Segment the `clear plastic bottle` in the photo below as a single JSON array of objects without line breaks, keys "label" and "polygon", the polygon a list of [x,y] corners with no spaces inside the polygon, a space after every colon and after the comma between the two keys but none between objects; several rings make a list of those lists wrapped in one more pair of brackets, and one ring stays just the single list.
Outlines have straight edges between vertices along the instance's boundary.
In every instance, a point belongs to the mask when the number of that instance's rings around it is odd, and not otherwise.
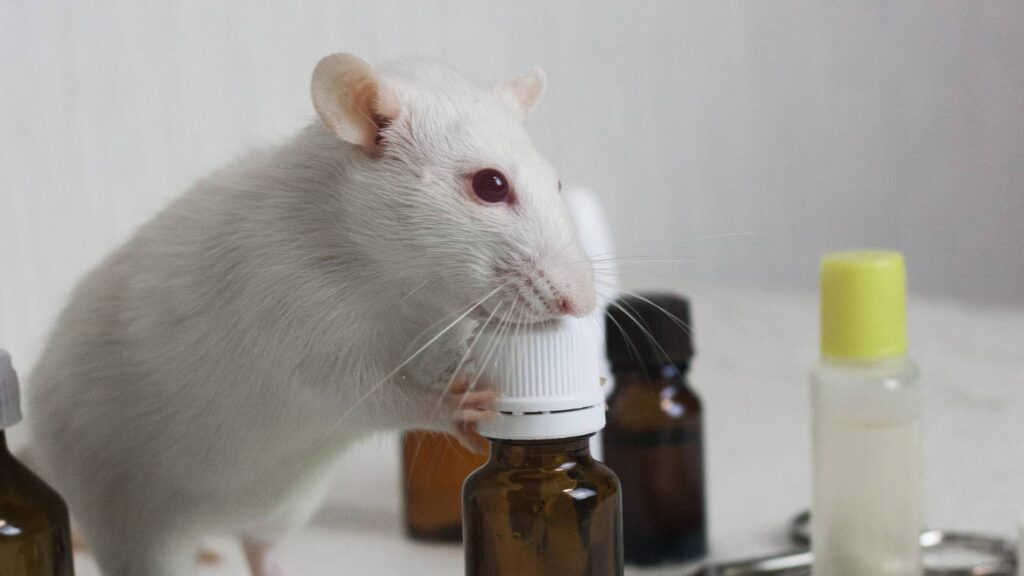
[{"label": "clear plastic bottle", "polygon": [[922,568],[919,539],[921,530],[921,395],[915,365],[906,358],[905,291],[904,263],[900,253],[883,251],[859,251],[828,254],[822,261],[822,361],[812,374],[813,468],[812,547],[815,573],[833,576],[921,576]]},{"label": "clear plastic bottle", "polygon": [[623,576],[621,505],[617,475],[590,456],[589,438],[604,426],[604,398],[600,383],[596,325],[589,319],[568,319],[507,335],[484,332],[482,348],[495,350],[486,369],[488,380],[500,383],[502,396],[496,402],[497,417],[479,424],[479,433],[491,441],[490,461],[467,479],[463,492],[466,576]]},{"label": "clear plastic bottle", "polygon": [[5,576],[73,576],[72,554],[68,510],[60,495],[15,458],[8,450],[4,430],[21,420],[18,382],[8,353],[0,349],[0,572]]}]

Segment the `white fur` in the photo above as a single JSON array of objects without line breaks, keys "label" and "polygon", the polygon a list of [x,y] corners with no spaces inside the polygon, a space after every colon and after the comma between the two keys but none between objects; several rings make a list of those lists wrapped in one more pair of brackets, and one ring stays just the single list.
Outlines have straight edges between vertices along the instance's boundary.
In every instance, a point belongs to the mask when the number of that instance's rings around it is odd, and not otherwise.
[{"label": "white fur", "polygon": [[[195,547],[206,534],[230,533],[263,545],[302,524],[319,505],[335,457],[353,440],[374,430],[414,427],[450,428],[451,413],[432,416],[465,348],[470,322],[460,322],[393,378],[387,379],[418,345],[490,292],[483,309],[500,317],[514,306],[513,321],[536,321],[563,313],[553,302],[568,297],[576,314],[594,307],[590,271],[558,194],[556,173],[531,145],[519,110],[494,88],[471,83],[446,67],[422,62],[406,62],[375,72],[401,109],[386,129],[378,155],[340,139],[318,122],[304,129],[293,140],[212,174],[168,207],[87,276],[77,287],[30,382],[31,424],[42,472],[66,497],[106,576],[178,576],[191,573]],[[515,205],[485,205],[473,199],[466,177],[484,167],[500,169],[513,182],[518,200]]]}]

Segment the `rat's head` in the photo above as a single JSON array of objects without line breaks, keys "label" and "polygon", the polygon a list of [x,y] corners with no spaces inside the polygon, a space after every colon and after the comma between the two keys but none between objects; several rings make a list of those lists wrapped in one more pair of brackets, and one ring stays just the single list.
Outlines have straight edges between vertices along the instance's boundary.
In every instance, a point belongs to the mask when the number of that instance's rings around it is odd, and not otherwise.
[{"label": "rat's head", "polygon": [[346,176],[353,184],[344,199],[350,217],[344,222],[399,286],[452,312],[482,300],[481,311],[512,323],[541,321],[567,314],[582,316],[592,311],[595,301],[590,262],[582,250],[560,193],[561,184],[554,169],[535,149],[525,129],[525,118],[542,94],[546,78],[539,69],[494,87],[472,83],[454,71],[434,63],[410,62],[376,70],[354,55],[336,54],[324,58],[315,69],[312,89],[314,105],[327,128],[351,148]]}]

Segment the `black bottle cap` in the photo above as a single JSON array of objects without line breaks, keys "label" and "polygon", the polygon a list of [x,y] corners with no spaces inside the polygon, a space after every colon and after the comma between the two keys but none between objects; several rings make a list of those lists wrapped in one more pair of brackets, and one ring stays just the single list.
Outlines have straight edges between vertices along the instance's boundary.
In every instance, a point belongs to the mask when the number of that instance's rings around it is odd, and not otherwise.
[{"label": "black bottle cap", "polygon": [[606,354],[613,367],[630,366],[648,368],[669,364],[682,365],[688,364],[694,353],[688,301],[680,296],[669,294],[643,294],[618,298],[608,307],[606,319]]}]

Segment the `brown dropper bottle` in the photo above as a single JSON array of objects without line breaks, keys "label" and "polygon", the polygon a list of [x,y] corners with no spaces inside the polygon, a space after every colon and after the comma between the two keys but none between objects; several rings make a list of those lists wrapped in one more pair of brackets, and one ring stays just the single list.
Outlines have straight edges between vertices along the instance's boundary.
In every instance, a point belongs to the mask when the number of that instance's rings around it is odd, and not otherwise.
[{"label": "brown dropper bottle", "polygon": [[522,441],[492,440],[489,463],[468,478],[465,486],[466,576],[549,576],[554,575],[619,576],[623,573],[621,542],[620,498],[618,482],[611,469],[591,458],[588,435],[565,439]]},{"label": "brown dropper bottle", "polygon": [[487,339],[483,348],[495,350],[488,370],[488,380],[500,383],[502,396],[497,402],[498,416],[479,424],[479,433],[491,441],[489,462],[467,478],[464,489],[464,538],[467,576],[623,576],[621,506],[619,484],[614,472],[590,456],[589,438],[604,425],[603,394],[601,390],[595,326],[590,320],[570,319],[560,323]]},{"label": "brown dropper bottle", "polygon": [[487,461],[487,454],[476,454],[464,447],[453,436],[439,432],[415,430],[404,433],[402,441],[403,461],[403,484],[405,488],[405,525],[407,534],[416,540],[462,542],[462,487],[467,476]]},{"label": "brown dropper bottle", "polygon": [[614,380],[614,389],[608,400],[607,424],[603,434],[605,462],[619,475],[623,490],[623,514],[626,562],[643,565],[696,559],[706,553],[706,534],[702,410],[701,402],[687,381],[686,374],[694,354],[690,326],[689,305],[685,299],[667,293],[618,298],[609,309],[606,330],[606,348]]},{"label": "brown dropper bottle", "polygon": [[72,553],[70,542],[69,515],[66,505],[59,495],[13,456],[8,449],[4,430],[20,421],[21,417],[17,376],[12,367],[10,356],[0,349],[0,572],[5,576],[73,576]]}]

